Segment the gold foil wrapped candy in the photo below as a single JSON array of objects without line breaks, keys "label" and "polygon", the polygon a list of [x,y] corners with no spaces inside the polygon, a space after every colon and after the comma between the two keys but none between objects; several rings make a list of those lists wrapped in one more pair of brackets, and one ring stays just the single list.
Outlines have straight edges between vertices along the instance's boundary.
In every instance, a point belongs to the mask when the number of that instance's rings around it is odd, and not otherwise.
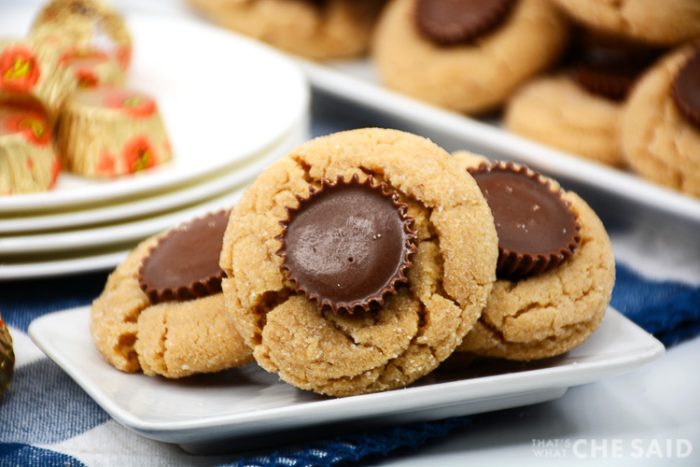
[{"label": "gold foil wrapped candy", "polygon": [[6,325],[0,316],[0,398],[6,392],[10,385],[14,371],[15,357],[13,351],[13,342]]},{"label": "gold foil wrapped candy", "polygon": [[0,40],[0,100],[21,100],[40,103],[51,116],[56,114],[68,94],[77,88],[77,83],[71,70],[59,66],[59,55],[58,51],[30,40]]},{"label": "gold foil wrapped candy", "polygon": [[59,60],[59,66],[70,69],[76,81],[79,88],[89,88],[107,85],[108,86],[119,85],[123,84],[125,77],[124,71],[114,57],[99,49],[81,48],[72,47],[64,50]]},{"label": "gold foil wrapped candy", "polygon": [[128,67],[131,59],[132,43],[130,35],[123,19],[116,11],[101,1],[93,0],[54,0],[49,3],[39,12],[32,26],[30,36],[38,41],[72,47],[79,50],[92,50],[97,49],[113,57],[124,72]]},{"label": "gold foil wrapped candy", "polygon": [[149,169],[170,160],[172,156],[169,141],[161,118],[155,100],[145,94],[121,88],[102,87],[76,91],[66,101],[59,123],[58,146],[65,168],[82,176],[105,178],[131,174]]},{"label": "gold foil wrapped candy", "polygon": [[48,117],[37,108],[18,107],[5,105],[0,107],[0,195],[7,195],[45,191],[49,189],[54,185],[60,170],[60,164],[53,147],[50,123]]}]

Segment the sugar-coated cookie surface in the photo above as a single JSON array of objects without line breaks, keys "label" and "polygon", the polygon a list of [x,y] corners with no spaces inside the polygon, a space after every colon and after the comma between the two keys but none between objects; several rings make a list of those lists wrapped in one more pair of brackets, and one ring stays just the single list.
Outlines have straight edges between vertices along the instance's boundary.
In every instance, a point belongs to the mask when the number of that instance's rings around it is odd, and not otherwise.
[{"label": "sugar-coated cookie surface", "polygon": [[[495,267],[498,254],[496,232],[489,209],[475,181],[441,149],[426,139],[394,130],[365,129],[339,133],[308,142],[265,171],[248,190],[232,213],[221,256],[221,267],[228,273],[222,284],[228,309],[234,317],[237,328],[261,367],[297,387],[335,396],[344,396],[403,387],[431,371],[450,355],[479,317],[495,279]],[[408,271],[408,283],[373,311],[351,314],[322,309],[296,291],[281,269],[282,259],[277,253],[287,209],[298,206],[297,196],[305,197],[323,180],[350,179],[355,174],[363,181],[370,175],[399,193],[417,229],[417,252],[412,258],[413,267]]]},{"label": "sugar-coated cookie surface", "polygon": [[499,27],[473,42],[447,46],[439,45],[426,38],[416,27],[415,14],[416,0],[395,0],[385,8],[375,34],[373,53],[382,80],[390,87],[398,91],[445,108],[473,114],[497,108],[522,83],[552,63],[564,47],[567,35],[567,24],[555,7],[542,0],[519,0]]},{"label": "sugar-coated cookie surface", "polygon": [[297,55],[319,60],[359,55],[367,51],[375,20],[384,0],[330,0],[322,2],[311,0],[189,0],[192,5],[211,20],[225,27],[260,40]]},{"label": "sugar-coated cookie surface", "polygon": [[700,3],[696,0],[639,0],[616,1],[606,0],[553,0],[575,19],[591,27],[635,39],[657,44],[672,45],[700,36]]},{"label": "sugar-coated cookie surface", "polygon": [[180,302],[164,302],[154,306],[139,285],[139,271],[144,260],[162,236],[156,236],[142,242],[109,277],[104,291],[94,302],[91,309],[90,327],[94,343],[105,359],[114,367],[125,372],[143,371],[146,375],[161,375],[168,378],[179,378],[198,373],[207,373],[240,366],[252,361],[250,353],[237,332],[230,316],[225,310],[223,297],[221,293],[202,298]]},{"label": "sugar-coated cookie surface", "polygon": [[565,75],[539,78],[524,85],[510,100],[507,106],[505,116],[505,125],[510,131],[577,155],[609,165],[620,166],[623,162],[618,136],[619,119],[621,106],[617,102],[591,94]]},{"label": "sugar-coated cookie surface", "polygon": [[[582,199],[572,192],[565,192],[563,197],[578,216],[581,241],[573,256],[549,271],[516,281],[501,279],[496,281],[483,314],[473,329],[465,338],[458,351],[473,353],[480,356],[497,357],[513,360],[530,360],[550,357],[562,354],[583,342],[600,324],[609,303],[615,279],[614,259],[610,242],[603,224],[593,211]],[[474,167],[479,161],[456,154],[455,158],[465,167]],[[552,186],[559,187],[553,180]]]},{"label": "sugar-coated cookie surface", "polygon": [[621,140],[624,156],[633,170],[647,179],[700,198],[700,127],[692,123],[680,113],[672,97],[672,89],[677,73],[694,53],[698,45],[687,45],[670,54],[646,73],[634,89],[623,110],[621,121]]}]

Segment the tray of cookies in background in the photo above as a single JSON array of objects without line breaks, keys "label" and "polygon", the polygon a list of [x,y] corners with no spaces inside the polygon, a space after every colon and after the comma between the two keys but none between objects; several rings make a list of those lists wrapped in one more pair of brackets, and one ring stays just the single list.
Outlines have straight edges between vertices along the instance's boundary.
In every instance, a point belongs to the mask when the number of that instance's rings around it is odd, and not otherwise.
[{"label": "tray of cookies in background", "polygon": [[562,189],[558,182],[513,162],[493,163],[466,150],[452,155],[428,139],[401,131],[371,128],[341,132],[309,140],[264,170],[232,209],[210,212],[141,242],[113,272],[93,305],[42,316],[28,327],[32,340],[118,422],[148,438],[182,445],[189,452],[207,452],[278,444],[281,436],[313,436],[313,430],[301,429],[363,420],[361,426],[441,418],[531,404],[561,397],[570,387],[636,368],[662,355],[664,345],[609,306],[615,279],[614,257],[606,229],[594,211],[576,193]]},{"label": "tray of cookies in background", "polygon": [[300,57],[314,87],[327,93],[392,118],[400,127],[428,136],[452,150],[466,147],[496,159],[511,159],[526,163],[586,191],[604,194],[597,207],[616,202],[616,213],[637,212],[632,205],[687,221],[695,231],[700,223],[700,115],[698,80],[700,55],[694,42],[700,35],[700,3],[693,0],[676,0],[659,5],[651,0],[624,2],[557,0],[330,0],[326,2],[267,0],[240,2],[221,0],[189,0],[196,11],[220,25],[260,39]]}]

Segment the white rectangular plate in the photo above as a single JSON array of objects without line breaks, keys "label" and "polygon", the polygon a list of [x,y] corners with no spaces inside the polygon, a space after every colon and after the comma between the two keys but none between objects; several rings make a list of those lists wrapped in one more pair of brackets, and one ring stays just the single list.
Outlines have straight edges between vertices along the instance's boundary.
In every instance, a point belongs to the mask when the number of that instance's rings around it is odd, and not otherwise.
[{"label": "white rectangular plate", "polygon": [[[685,221],[696,234],[700,228],[700,201],[647,181],[635,175],[574,156],[505,131],[493,122],[485,122],[439,108],[399,94],[381,86],[375,69],[368,60],[334,62],[324,65],[298,60],[314,87],[338,98],[391,117],[389,124],[429,137],[448,150],[467,149],[486,155],[490,158],[520,161],[557,178],[575,185],[574,189],[591,189],[593,194],[583,193],[588,201],[593,203],[596,210],[609,206],[613,202],[612,210],[616,218],[625,215],[635,217],[640,215],[640,209],[660,213],[670,214],[674,219]],[[382,120],[371,121],[373,117],[367,115],[362,124],[386,126],[386,122]],[[598,204],[591,198],[602,195]]]},{"label": "white rectangular plate", "polygon": [[279,443],[279,431],[288,430],[281,439],[288,441],[294,428],[299,433],[311,433],[314,426],[342,423],[346,428],[361,420],[361,429],[380,424],[431,420],[526,405],[562,397],[568,387],[592,382],[609,375],[631,370],[660,356],[665,350],[661,343],[613,309],[609,310],[599,329],[583,344],[563,357],[527,365],[511,365],[509,369],[482,366],[458,371],[437,371],[408,388],[381,393],[334,399],[298,390],[253,365],[237,370],[174,381],[117,371],[104,361],[92,344],[89,329],[89,307],[83,307],[43,316],[30,324],[29,333],[34,342],[65,371],[106,411],[122,425],[148,438],[178,444],[193,452],[253,447],[252,440],[259,445]]}]

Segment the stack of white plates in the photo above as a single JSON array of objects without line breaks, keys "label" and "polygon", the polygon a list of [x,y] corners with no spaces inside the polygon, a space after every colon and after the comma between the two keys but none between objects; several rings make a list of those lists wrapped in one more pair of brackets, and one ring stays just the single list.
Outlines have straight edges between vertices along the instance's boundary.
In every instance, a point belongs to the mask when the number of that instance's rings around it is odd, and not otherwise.
[{"label": "stack of white plates", "polygon": [[[54,191],[44,193],[0,197],[0,280],[48,276],[114,267],[139,240],[203,213],[234,205],[244,187],[268,165],[288,152],[306,138],[308,117],[308,86],[294,64],[268,48],[199,23],[172,18],[135,16],[126,18],[134,39],[134,54],[128,85],[156,96],[174,151],[174,161],[152,171],[127,178],[98,182],[63,173]],[[0,22],[2,36],[25,36],[35,10],[23,8],[4,10]]]}]

